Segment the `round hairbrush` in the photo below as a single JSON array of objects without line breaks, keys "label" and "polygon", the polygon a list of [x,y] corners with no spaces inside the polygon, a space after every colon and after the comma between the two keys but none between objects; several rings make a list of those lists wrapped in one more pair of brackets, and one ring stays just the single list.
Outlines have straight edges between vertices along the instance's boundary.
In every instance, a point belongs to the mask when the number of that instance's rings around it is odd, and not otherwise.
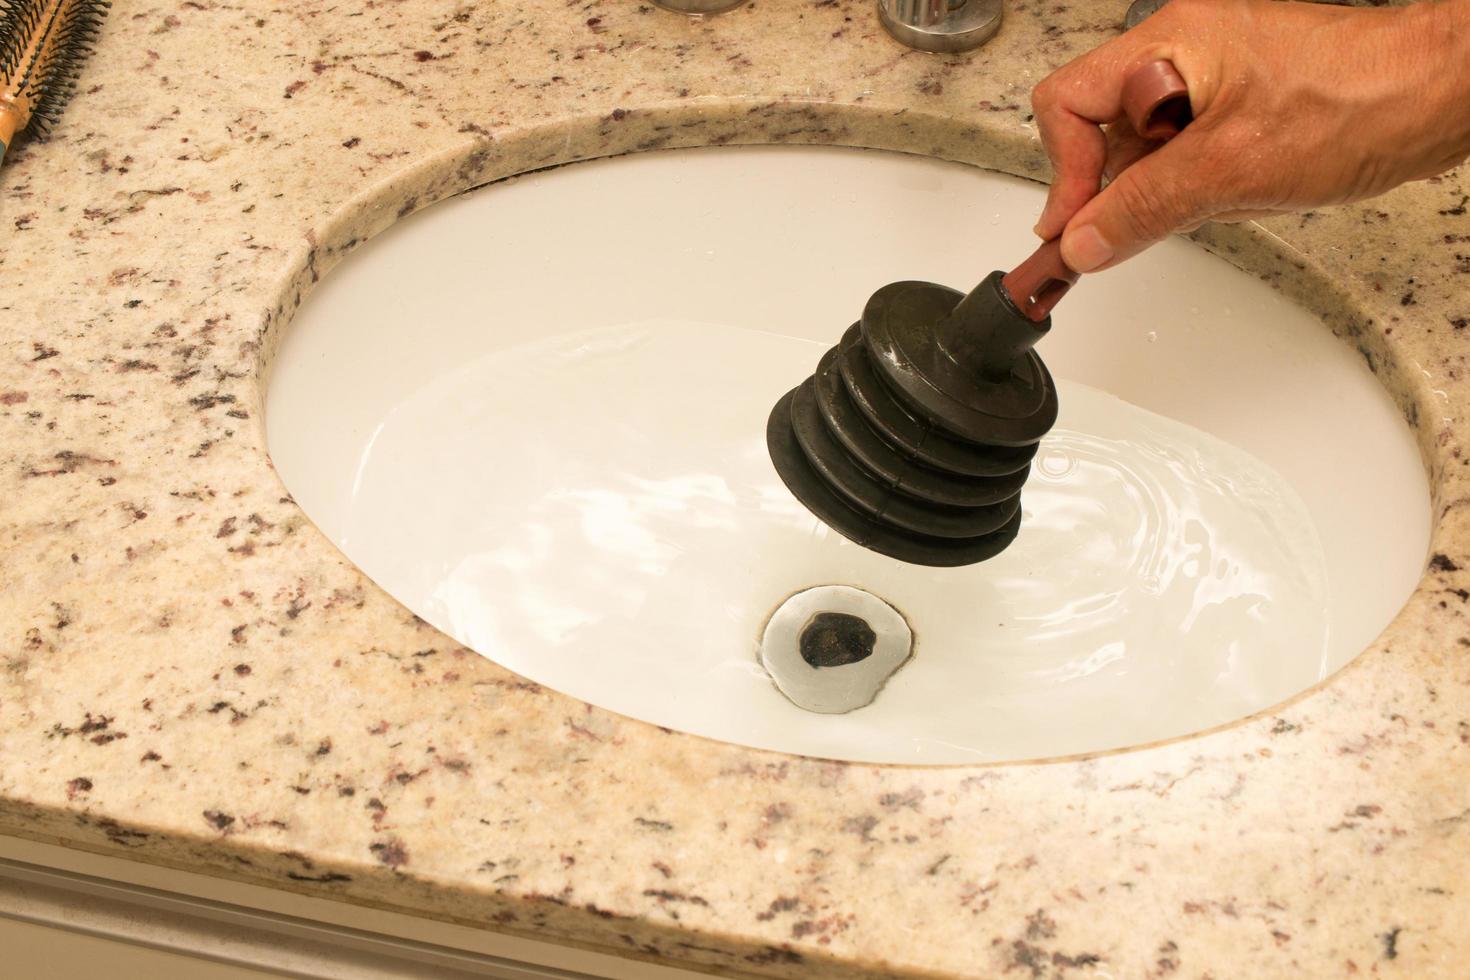
[{"label": "round hairbrush", "polygon": [[17,134],[27,130],[43,139],[57,120],[75,91],[77,74],[89,54],[110,4],[107,0],[0,0],[0,162]]}]

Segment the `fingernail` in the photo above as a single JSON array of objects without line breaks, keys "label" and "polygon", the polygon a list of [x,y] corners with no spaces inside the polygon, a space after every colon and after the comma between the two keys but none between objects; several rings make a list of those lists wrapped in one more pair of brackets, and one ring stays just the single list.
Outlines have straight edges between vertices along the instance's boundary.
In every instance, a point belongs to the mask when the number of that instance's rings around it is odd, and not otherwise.
[{"label": "fingernail", "polygon": [[1044,237],[1042,231],[1042,222],[1038,221],[1033,227],[1033,233],[1038,237]]},{"label": "fingernail", "polygon": [[1051,224],[1050,219],[1054,210],[1054,204],[1051,195],[1049,194],[1033,230],[1038,237],[1046,238],[1044,230]]},{"label": "fingernail", "polygon": [[1090,272],[1112,259],[1114,254],[1113,247],[1095,226],[1087,225],[1065,235],[1062,242],[1062,256],[1067,265],[1075,271],[1081,273]]}]

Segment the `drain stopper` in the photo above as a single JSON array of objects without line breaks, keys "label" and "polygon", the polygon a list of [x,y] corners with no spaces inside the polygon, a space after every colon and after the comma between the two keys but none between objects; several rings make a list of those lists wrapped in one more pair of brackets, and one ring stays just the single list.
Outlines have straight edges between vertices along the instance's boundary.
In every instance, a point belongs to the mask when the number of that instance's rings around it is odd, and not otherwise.
[{"label": "drain stopper", "polygon": [[780,691],[797,706],[814,712],[831,714],[849,712],[872,702],[888,679],[911,656],[912,634],[901,613],[875,595],[852,587],[829,585],[807,589],[792,596],[779,606],[767,624],[760,645],[760,660]]},{"label": "drain stopper", "polygon": [[814,668],[843,666],[866,659],[873,653],[877,639],[876,634],[866,621],[857,616],[845,613],[822,612],[816,614],[802,630],[798,643],[803,660]]}]

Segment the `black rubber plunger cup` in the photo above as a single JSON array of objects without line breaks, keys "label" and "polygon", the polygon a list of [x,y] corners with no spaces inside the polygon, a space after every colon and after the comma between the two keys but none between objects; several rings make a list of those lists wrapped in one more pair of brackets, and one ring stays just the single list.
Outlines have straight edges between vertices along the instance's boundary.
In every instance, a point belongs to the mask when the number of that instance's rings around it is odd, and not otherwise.
[{"label": "black rubber plunger cup", "polygon": [[1048,311],[1077,277],[1061,263],[1056,242],[1007,277],[995,271],[968,295],[930,282],[899,282],[882,287],[869,299],[861,319],[821,361],[814,375],[778,401],[768,420],[767,444],[776,469],[790,490],[826,524],[862,545],[904,561],[930,565],[959,565],[982,561],[1005,549],[1020,527],[1020,494],[1038,443],[1055,421],[1058,406],[1053,379],[1032,348],[1050,327]]},{"label": "black rubber plunger cup", "polygon": [[[887,284],[871,296],[859,320],[821,360],[814,375],[780,399],[769,416],[766,441],[775,468],[792,493],[823,522],[863,546],[906,562],[938,566],[968,565],[995,556],[1015,539],[1021,524],[1020,495],[1040,440],[1055,422],[1058,406],[1054,381],[1033,347],[1050,330],[1050,312],[1078,277],[1061,260],[1059,241],[1047,242],[1011,273],[993,272],[967,295],[934,283],[910,281]],[[1136,131],[1158,140],[1172,136],[1189,121],[1187,89],[1169,62],[1153,62],[1131,73],[1124,90],[1125,109]]]}]

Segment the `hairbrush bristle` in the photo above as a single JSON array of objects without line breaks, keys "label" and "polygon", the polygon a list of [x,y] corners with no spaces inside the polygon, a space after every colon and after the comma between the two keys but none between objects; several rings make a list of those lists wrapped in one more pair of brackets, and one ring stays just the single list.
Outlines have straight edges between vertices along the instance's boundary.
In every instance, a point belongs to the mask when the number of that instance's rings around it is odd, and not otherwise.
[{"label": "hairbrush bristle", "polygon": [[75,90],[77,74],[92,48],[110,4],[109,0],[0,0],[0,92],[30,101],[29,129],[42,139],[55,124]]}]

